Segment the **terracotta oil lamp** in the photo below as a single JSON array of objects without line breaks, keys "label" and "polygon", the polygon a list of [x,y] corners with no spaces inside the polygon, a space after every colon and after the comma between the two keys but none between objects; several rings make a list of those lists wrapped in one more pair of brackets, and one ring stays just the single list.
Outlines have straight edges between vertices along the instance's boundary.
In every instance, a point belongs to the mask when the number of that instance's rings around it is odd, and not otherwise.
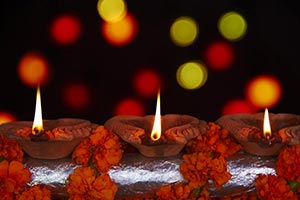
[{"label": "terracotta oil lamp", "polygon": [[148,115],[143,117],[122,115],[114,117],[105,122],[104,126],[118,135],[125,141],[138,149],[141,154],[148,157],[164,157],[177,155],[184,147],[189,140],[205,132],[207,128],[207,123],[192,116],[175,114],[169,114],[162,116],[160,114],[160,94],[158,91],[156,110],[155,116],[153,115]]},{"label": "terracotta oil lamp", "polygon": [[296,144],[300,137],[300,133],[295,133],[297,129],[300,129],[300,116],[296,115],[283,113],[279,114],[268,113],[266,108],[264,113],[250,114],[236,114],[224,115],[215,122],[222,127],[228,130],[231,135],[243,146],[245,151],[251,154],[262,156],[273,156],[277,155],[282,147],[286,145]]},{"label": "terracotta oil lamp", "polygon": [[39,86],[37,90],[35,113],[34,121],[21,121],[11,122],[0,125],[0,133],[4,134],[9,138],[17,141],[25,152],[30,156],[34,158],[43,159],[55,159],[67,157],[79,143],[82,139],[90,134],[92,130],[96,125],[86,120],[81,119],[65,118],[58,119],[54,120],[42,120],[42,114],[40,93]]}]

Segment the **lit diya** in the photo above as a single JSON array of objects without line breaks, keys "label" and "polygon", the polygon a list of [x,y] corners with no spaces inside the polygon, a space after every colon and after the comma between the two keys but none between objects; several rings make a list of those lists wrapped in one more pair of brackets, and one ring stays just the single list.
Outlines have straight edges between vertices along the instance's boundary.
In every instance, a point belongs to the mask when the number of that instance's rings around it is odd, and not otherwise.
[{"label": "lit diya", "polygon": [[184,147],[187,142],[191,139],[198,136],[199,134],[203,134],[207,129],[207,123],[192,116],[175,114],[169,114],[162,116],[160,114],[160,95],[158,91],[156,110],[155,116],[153,115],[148,115],[143,117],[122,115],[114,117],[105,122],[104,126],[118,135],[125,141],[138,149],[141,154],[148,157],[164,157],[177,155]]},{"label": "lit diya", "polygon": [[250,114],[236,114],[224,115],[215,122],[223,128],[228,130],[231,135],[243,146],[245,151],[251,154],[262,156],[273,156],[278,154],[281,148],[285,145],[292,145],[300,142],[300,132],[297,132],[296,129],[300,130],[300,116],[298,115],[288,114],[284,113],[276,114],[271,113],[269,114],[266,108],[264,113]]},{"label": "lit diya", "polygon": [[30,121],[21,121],[11,122],[0,125],[0,133],[4,134],[9,138],[17,141],[26,153],[30,156],[34,158],[45,159],[54,159],[63,158],[67,156],[72,152],[75,147],[82,139],[90,134],[95,125],[88,121],[82,119],[64,118],[53,120],[42,120],[41,100],[39,86],[37,90],[35,113],[34,122]]}]

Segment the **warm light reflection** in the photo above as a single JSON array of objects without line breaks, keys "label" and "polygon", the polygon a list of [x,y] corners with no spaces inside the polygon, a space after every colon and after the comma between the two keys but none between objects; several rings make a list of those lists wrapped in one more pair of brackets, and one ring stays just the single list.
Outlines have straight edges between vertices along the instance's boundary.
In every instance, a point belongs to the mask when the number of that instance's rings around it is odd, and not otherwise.
[{"label": "warm light reflection", "polygon": [[159,140],[159,139],[161,136],[161,116],[160,111],[161,113],[160,108],[160,93],[158,90],[157,99],[156,110],[154,122],[153,128],[151,134],[151,140],[155,141]]},{"label": "warm light reflection", "polygon": [[265,138],[269,139],[271,136],[272,135],[271,130],[269,116],[268,110],[266,107],[264,115],[263,130],[263,134]]},{"label": "warm light reflection", "polygon": [[41,133],[43,131],[43,127],[42,114],[41,104],[40,89],[38,85],[36,99],[36,104],[35,111],[34,120],[32,128],[32,134],[36,135],[37,134]]}]

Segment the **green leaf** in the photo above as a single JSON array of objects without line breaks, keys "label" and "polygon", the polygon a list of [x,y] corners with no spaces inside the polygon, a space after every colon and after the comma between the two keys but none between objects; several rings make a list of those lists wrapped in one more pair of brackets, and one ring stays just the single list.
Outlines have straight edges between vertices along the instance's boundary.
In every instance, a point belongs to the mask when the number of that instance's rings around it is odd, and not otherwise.
[{"label": "green leaf", "polygon": [[95,166],[91,158],[88,163],[89,167],[93,169],[95,173],[96,177],[98,177],[99,173],[99,172]]},{"label": "green leaf", "polygon": [[2,156],[0,158],[0,162],[4,161],[2,160],[7,160],[8,162],[8,159],[6,157]]},{"label": "green leaf", "polygon": [[299,187],[300,189],[300,182],[294,181],[295,180],[291,181],[288,181],[289,186],[292,191],[295,192]]},{"label": "green leaf", "polygon": [[197,197],[199,197],[201,193],[204,188],[204,186],[200,186],[198,187],[193,189],[192,192],[193,197],[199,198]]}]

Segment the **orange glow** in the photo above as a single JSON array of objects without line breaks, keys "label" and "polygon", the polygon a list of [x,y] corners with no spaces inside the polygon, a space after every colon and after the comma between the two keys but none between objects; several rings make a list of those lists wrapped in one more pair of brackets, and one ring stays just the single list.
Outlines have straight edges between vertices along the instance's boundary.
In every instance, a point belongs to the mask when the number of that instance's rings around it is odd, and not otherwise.
[{"label": "orange glow", "polygon": [[215,70],[219,70],[218,71],[227,69],[231,67],[234,59],[234,53],[233,48],[229,43],[223,42],[215,42],[209,46],[205,53],[205,57],[207,62],[207,66],[210,67]]},{"label": "orange glow", "polygon": [[153,128],[151,132],[151,139],[152,141],[156,141],[160,139],[161,135],[161,116],[160,112],[161,114],[160,103],[160,93],[158,90],[157,99],[156,110],[155,115]]},{"label": "orange glow", "polygon": [[41,102],[40,89],[38,85],[36,97],[36,101],[35,112],[34,119],[32,127],[32,134],[38,134],[42,132],[43,130],[43,126],[42,113]]},{"label": "orange glow", "polygon": [[73,43],[79,38],[81,31],[81,25],[79,20],[75,17],[71,15],[66,14],[58,17],[54,20],[50,28],[50,34],[54,41],[62,45],[68,45]]},{"label": "orange glow", "polygon": [[133,15],[127,13],[125,17],[120,20],[116,22],[109,22],[103,21],[101,29],[103,36],[107,42],[108,42],[112,45],[117,46],[121,46],[126,45],[132,41],[135,37],[138,31],[138,25],[136,20]]},{"label": "orange glow", "polygon": [[63,92],[63,98],[65,105],[74,110],[82,110],[86,108],[90,105],[91,99],[91,95],[89,87],[83,83],[75,82],[77,83],[69,83],[64,86],[63,89],[62,94]]},{"label": "orange glow", "polygon": [[136,91],[141,95],[145,97],[155,97],[157,92],[160,87],[161,83],[161,79],[159,74],[153,70],[149,69],[145,69],[138,71],[134,76],[133,81],[133,85]]},{"label": "orange glow", "polygon": [[270,123],[268,110],[266,107],[264,115],[263,130],[263,134],[265,138],[270,139],[271,135],[272,136]]},{"label": "orange glow", "polygon": [[8,112],[4,111],[0,111],[0,124],[1,124],[9,122],[16,121],[16,117],[12,114]]},{"label": "orange glow", "polygon": [[39,54],[31,52],[30,52],[26,54],[20,59],[18,66],[18,75],[22,82],[31,87],[36,87],[36,85],[44,85],[48,82],[49,78],[49,67],[47,62],[46,59]]},{"label": "orange glow", "polygon": [[258,108],[262,108],[271,107],[275,106],[279,101],[281,97],[282,93],[282,87],[280,82],[275,76],[267,75],[262,75],[255,77],[249,81],[246,87],[245,91],[246,97],[249,103]]},{"label": "orange glow", "polygon": [[242,99],[233,99],[225,103],[222,110],[222,115],[230,114],[243,113],[254,113],[258,110],[255,110],[248,104],[246,100]]},{"label": "orange glow", "polygon": [[117,115],[130,115],[143,116],[145,113],[145,111],[144,107],[141,102],[135,99],[131,98],[126,98],[117,103],[116,107],[115,105],[114,114]]}]

